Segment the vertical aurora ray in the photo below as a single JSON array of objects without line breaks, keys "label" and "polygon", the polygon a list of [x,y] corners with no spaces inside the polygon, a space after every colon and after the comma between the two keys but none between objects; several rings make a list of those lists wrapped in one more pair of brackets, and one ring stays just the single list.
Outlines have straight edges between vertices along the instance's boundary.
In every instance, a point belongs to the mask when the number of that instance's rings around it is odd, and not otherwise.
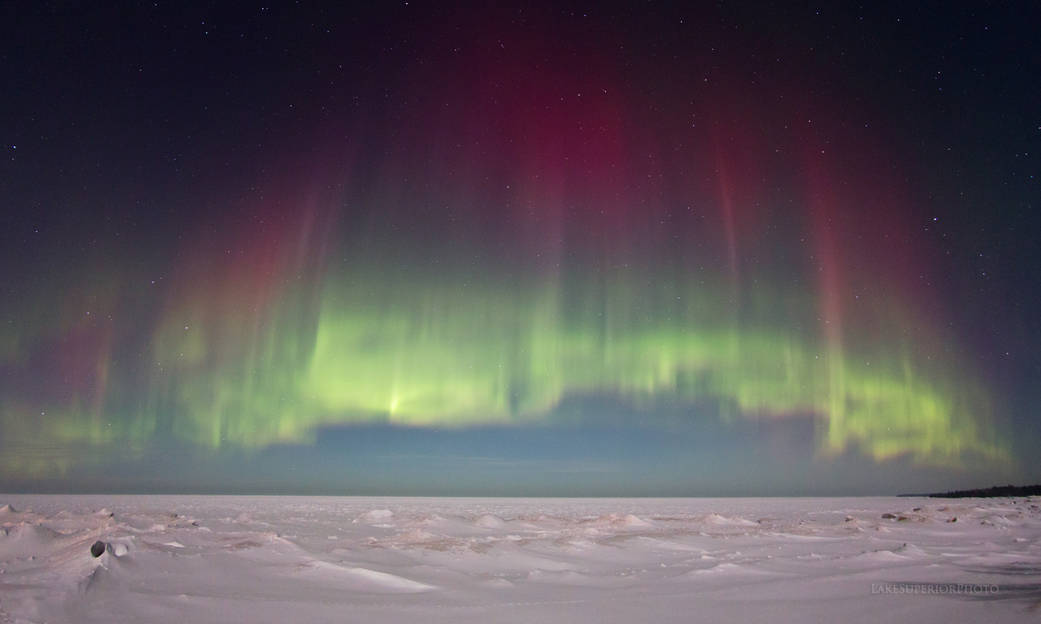
[{"label": "vertical aurora ray", "polygon": [[[813,224],[814,259],[818,264],[818,289],[820,325],[823,336],[828,385],[827,412],[829,416],[826,437],[826,447],[831,450],[842,450],[847,443],[844,435],[847,399],[846,382],[846,356],[844,347],[842,306],[840,298],[841,287],[840,268],[832,230],[833,198],[827,197],[816,173],[811,172],[809,210]],[[810,171],[815,171],[816,163],[810,162],[807,166]]]}]

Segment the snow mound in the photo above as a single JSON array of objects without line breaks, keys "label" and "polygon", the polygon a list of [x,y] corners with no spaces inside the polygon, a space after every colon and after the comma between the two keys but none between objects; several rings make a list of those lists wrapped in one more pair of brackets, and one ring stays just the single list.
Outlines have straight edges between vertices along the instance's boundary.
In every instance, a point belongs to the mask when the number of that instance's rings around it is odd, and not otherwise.
[{"label": "snow mound", "polygon": [[419,528],[414,528],[396,535],[394,539],[395,541],[405,543],[421,543],[428,542],[440,539],[440,536],[434,534]]},{"label": "snow mound", "polygon": [[599,516],[587,523],[593,526],[600,527],[625,528],[640,528],[653,526],[653,524],[633,514],[608,513]]},{"label": "snow mound", "polygon": [[894,548],[892,552],[897,553],[908,558],[924,558],[930,556],[924,550],[914,544],[904,543],[900,547]]},{"label": "snow mound", "polygon": [[554,585],[565,585],[591,587],[606,585],[616,584],[615,579],[602,579],[586,574],[572,570],[547,570],[537,569],[530,572],[527,577],[529,581],[537,583],[546,583]]},{"label": "snow mound", "polygon": [[685,575],[689,577],[695,577],[709,575],[713,576],[718,575],[770,575],[775,573],[769,571],[755,568],[750,566],[724,562],[710,567],[694,570]]},{"label": "snow mound", "polygon": [[506,523],[500,518],[492,514],[484,514],[474,519],[474,525],[479,527],[492,529],[501,527]]},{"label": "snow mound", "polygon": [[704,548],[684,543],[677,541],[644,536],[637,537],[644,545],[653,550],[659,550],[683,552],[702,553],[706,552]]},{"label": "snow mound", "polygon": [[114,583],[112,572],[108,569],[101,565],[97,565],[92,571],[79,581],[78,586],[79,592],[85,594],[92,594],[101,590],[101,589]]},{"label": "snow mound", "polygon": [[855,560],[882,563],[890,563],[903,561],[907,559],[890,550],[878,550],[876,551],[865,552],[850,558]]},{"label": "snow mound", "polygon": [[324,584],[332,584],[349,591],[373,593],[415,593],[433,590],[436,587],[397,575],[361,567],[349,567],[323,561],[311,561],[299,566],[296,571],[296,576]]},{"label": "snow mound", "polygon": [[445,526],[452,523],[446,518],[436,513],[425,515],[419,518],[416,523],[421,526],[428,526],[432,527],[437,526]]},{"label": "snow mound", "polygon": [[0,528],[0,560],[40,556],[53,549],[63,536],[55,531],[39,525],[23,523],[9,527]]},{"label": "snow mound", "polygon": [[394,517],[394,513],[388,509],[374,509],[361,514],[355,519],[355,522],[369,523],[385,521]]},{"label": "snow mound", "polygon": [[717,526],[729,526],[752,527],[759,526],[756,522],[739,517],[728,517],[713,512],[704,518],[705,523]]}]

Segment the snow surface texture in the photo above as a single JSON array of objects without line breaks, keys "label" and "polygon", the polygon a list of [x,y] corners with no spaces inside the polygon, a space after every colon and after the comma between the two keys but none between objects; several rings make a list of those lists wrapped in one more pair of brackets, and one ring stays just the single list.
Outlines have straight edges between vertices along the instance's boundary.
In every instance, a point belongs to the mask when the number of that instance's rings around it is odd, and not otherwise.
[{"label": "snow surface texture", "polygon": [[[909,498],[717,499],[496,499],[0,495],[0,622],[423,622],[737,622],[1017,621],[1041,619],[1041,498],[944,500]],[[104,554],[94,559],[89,547],[99,539],[109,544]]]}]

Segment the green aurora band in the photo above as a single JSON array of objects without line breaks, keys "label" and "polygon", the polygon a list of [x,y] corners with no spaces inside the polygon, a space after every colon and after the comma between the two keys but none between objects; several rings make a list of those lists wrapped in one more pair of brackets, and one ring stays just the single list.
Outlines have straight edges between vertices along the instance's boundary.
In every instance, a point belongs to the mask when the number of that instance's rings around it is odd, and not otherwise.
[{"label": "green aurora band", "polygon": [[351,270],[323,270],[310,277],[298,266],[265,283],[261,297],[235,274],[198,286],[207,296],[177,297],[154,331],[144,371],[117,363],[109,347],[97,351],[87,390],[39,403],[4,396],[4,472],[38,477],[63,473],[78,466],[76,448],[119,448],[125,453],[145,453],[153,442],[169,438],[203,448],[260,448],[276,443],[309,443],[321,426],[374,423],[413,427],[519,426],[567,421],[558,408],[568,397],[609,396],[631,409],[643,426],[683,426],[654,414],[661,403],[687,405],[690,418],[780,418],[812,415],[818,420],[818,448],[828,455],[853,447],[879,461],[905,455],[928,465],[955,465],[971,455],[999,462],[1008,457],[983,424],[990,408],[984,391],[969,380],[913,356],[915,345],[877,342],[845,347],[810,326],[794,332],[792,319],[812,316],[816,299],[754,290],[739,321],[735,319],[731,283],[706,279],[683,281],[681,273],[653,280],[632,269],[590,279],[558,271],[547,276],[456,270],[424,271],[402,264],[359,270],[354,262]]}]

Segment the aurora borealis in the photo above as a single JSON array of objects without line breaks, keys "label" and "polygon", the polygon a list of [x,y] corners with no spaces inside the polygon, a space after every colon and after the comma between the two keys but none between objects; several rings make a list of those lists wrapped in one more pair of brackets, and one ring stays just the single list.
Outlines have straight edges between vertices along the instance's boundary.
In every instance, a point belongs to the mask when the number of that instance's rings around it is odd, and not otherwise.
[{"label": "aurora borealis", "polygon": [[[241,10],[140,6],[124,11],[14,8],[21,24],[11,81],[20,91],[5,111],[3,323],[0,334],[0,486],[97,489],[116,470],[121,488],[193,487],[172,456],[208,466],[207,488],[266,487],[235,472],[305,466],[272,490],[418,492],[451,477],[436,466],[506,448],[520,467],[497,475],[500,491],[543,492],[540,441],[552,438],[554,461],[590,461],[607,470],[574,477],[569,492],[609,492],[615,473],[639,462],[653,479],[628,483],[626,493],[699,493],[715,476],[681,469],[719,435],[717,453],[777,475],[739,492],[817,492],[854,483],[863,491],[1035,475],[1037,425],[1027,409],[1036,372],[1036,292],[1018,301],[1030,279],[990,263],[992,255],[1030,259],[1030,221],[1008,221],[998,236],[978,227],[981,209],[1011,216],[1036,189],[1037,155],[1026,150],[1016,188],[995,183],[1000,166],[963,126],[958,112],[976,105],[977,126],[1038,142],[1038,119],[1004,130],[1025,103],[953,90],[953,105],[919,90],[919,65],[944,59],[928,33],[919,42],[892,37],[910,27],[886,9],[866,18],[856,9],[786,14],[716,7],[684,14],[661,8],[451,10],[407,4],[363,11],[287,5]],[[961,159],[922,164],[932,142],[944,134]],[[401,457],[402,477],[373,472],[367,456]],[[850,465],[878,467],[880,477],[847,477]],[[966,50],[988,50],[987,34],[972,32]],[[1016,19],[990,16],[1014,43]],[[815,487],[800,480],[806,472],[838,475]],[[316,449],[347,464],[308,464]],[[972,67],[999,67],[1004,47]],[[955,88],[977,74],[965,69],[949,79]],[[968,16],[946,16],[958,28],[971,28]],[[930,14],[903,17],[922,29]]]}]

